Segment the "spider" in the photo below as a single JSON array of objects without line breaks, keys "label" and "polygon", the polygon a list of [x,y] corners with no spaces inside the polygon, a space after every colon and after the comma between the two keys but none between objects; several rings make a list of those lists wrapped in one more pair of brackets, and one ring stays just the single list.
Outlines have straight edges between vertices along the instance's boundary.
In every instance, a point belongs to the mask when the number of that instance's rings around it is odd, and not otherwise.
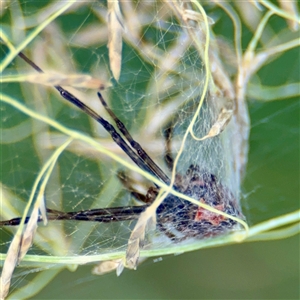
[{"label": "spider", "polygon": [[[192,237],[200,238],[213,236],[225,233],[236,228],[238,224],[236,221],[219,214],[214,213],[171,194],[169,194],[159,206],[156,211],[156,225],[160,231],[175,242]],[[173,189],[223,212],[235,217],[244,218],[233,194],[212,174],[206,170],[202,169],[196,164],[191,164],[184,175],[178,174],[176,175]],[[77,98],[59,85],[55,86],[55,88],[65,100],[70,102],[101,124],[115,142],[128,156],[135,164],[143,170],[151,174],[164,183],[170,185],[170,179],[165,173],[150,157],[143,149],[139,143],[133,139],[123,123],[122,123],[108,106],[99,91],[98,97],[104,107],[115,123],[121,134],[119,134],[112,124],[107,121]],[[48,220],[71,220],[101,222],[104,223],[131,220],[137,220],[142,212],[155,200],[159,192],[160,188],[155,184],[150,187],[145,195],[138,193],[128,182],[124,176],[119,176],[122,182],[133,196],[145,204],[138,206],[129,206],[94,209],[71,212],[63,212],[47,208]],[[167,150],[165,156],[165,160],[169,169],[172,169],[173,163],[170,148],[171,127],[165,131]],[[38,72],[43,72],[37,65],[20,51],[19,56]],[[21,218],[16,218],[9,220],[0,222],[1,226],[11,226],[20,224]],[[42,221],[42,217],[39,217],[38,221]],[[29,216],[24,221],[28,222]]]}]

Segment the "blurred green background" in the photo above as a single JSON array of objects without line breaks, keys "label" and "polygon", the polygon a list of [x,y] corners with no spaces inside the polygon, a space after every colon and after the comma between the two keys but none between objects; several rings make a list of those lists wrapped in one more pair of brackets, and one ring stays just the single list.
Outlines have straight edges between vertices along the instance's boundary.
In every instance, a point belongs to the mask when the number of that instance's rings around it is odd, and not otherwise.
[{"label": "blurred green background", "polygon": [[215,249],[209,249],[173,257],[164,257],[162,262],[155,263],[150,259],[140,266],[137,271],[126,271],[118,278],[113,274],[97,277],[90,275],[90,267],[83,267],[74,273],[66,271],[61,273],[38,295],[33,299],[299,299],[299,237],[294,237],[284,241],[275,241],[264,243],[243,244]]},{"label": "blurred green background", "polygon": [[[91,266],[82,266],[75,272],[64,270],[39,293],[32,299],[242,299],[299,299],[299,235],[291,238],[275,241],[238,244],[231,246],[203,250],[176,256],[161,257],[156,260],[149,259],[139,266],[137,271],[125,270],[119,278],[113,273],[102,276],[91,275]],[[242,188],[244,213],[250,225],[294,211],[299,208],[299,98],[281,100],[266,103],[253,100],[250,96],[248,100],[251,119],[250,151],[246,177]],[[278,85],[290,82],[299,82],[299,49],[290,51],[259,71],[259,77],[262,83],[268,85]],[[16,192],[27,196],[32,180],[28,180],[29,176],[34,179],[35,175],[31,168],[36,162],[34,157],[30,157],[31,148],[21,149],[26,157],[25,164],[12,166],[11,160],[6,157],[5,161],[7,169],[2,169],[3,181],[26,181],[27,189],[16,188]],[[95,21],[89,7],[83,8],[59,19],[58,24],[64,28],[70,48],[72,44],[71,37],[82,24],[87,25],[86,15]],[[77,63],[79,70],[86,73],[99,57],[103,58],[106,54],[100,55],[97,51],[106,51],[106,44],[96,49],[84,48],[80,51],[74,50],[74,56],[70,54]],[[230,19],[224,13],[214,27],[215,32],[231,40],[233,33]],[[37,284],[33,281],[34,275],[27,268],[13,283],[11,291],[18,291],[18,286],[32,282],[33,286]],[[38,11],[40,3],[35,1],[22,1],[23,13],[30,15]],[[89,126],[87,121],[74,123],[74,119],[70,117],[69,127],[82,129]],[[284,21],[277,16],[272,19],[273,30],[286,26]],[[248,44],[252,34],[244,27],[243,36],[243,48]],[[144,90],[143,86],[134,85],[134,92],[137,97]],[[6,108],[9,116],[17,115],[17,119],[23,116],[10,108]],[[11,23],[8,12],[3,18],[4,22]],[[15,144],[13,150],[4,148],[9,152],[19,151]],[[8,129],[11,125],[8,118],[5,125]],[[135,67],[129,65],[131,61],[128,56],[127,68]],[[47,269],[44,274],[54,272]]]}]

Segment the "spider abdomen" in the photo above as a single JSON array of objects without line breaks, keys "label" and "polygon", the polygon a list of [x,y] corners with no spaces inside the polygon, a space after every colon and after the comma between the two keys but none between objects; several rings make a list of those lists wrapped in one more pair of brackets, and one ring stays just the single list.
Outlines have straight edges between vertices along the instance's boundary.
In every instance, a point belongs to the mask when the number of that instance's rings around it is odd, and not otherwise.
[{"label": "spider abdomen", "polygon": [[[192,237],[201,238],[213,236],[226,233],[235,229],[238,227],[238,222],[222,215],[203,208],[173,195],[169,195],[157,209],[157,220],[158,228],[173,240],[180,240]],[[180,178],[179,188],[182,193],[202,203],[235,217],[243,218],[235,198],[230,191],[217,181],[216,177],[206,172],[201,173],[199,167],[191,165],[187,172],[186,176]]]}]

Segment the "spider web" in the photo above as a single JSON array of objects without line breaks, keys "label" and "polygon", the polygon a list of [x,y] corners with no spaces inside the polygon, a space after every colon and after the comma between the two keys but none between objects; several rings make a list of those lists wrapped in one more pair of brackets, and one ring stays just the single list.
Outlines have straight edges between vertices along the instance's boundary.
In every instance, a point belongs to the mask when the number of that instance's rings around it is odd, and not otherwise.
[{"label": "spider web", "polygon": [[[164,130],[171,125],[173,129],[171,146],[173,157],[178,153],[184,135],[193,117],[203,93],[205,78],[205,63],[184,24],[169,4],[149,2],[123,2],[122,7],[123,42],[121,72],[119,80],[112,80],[112,87],[105,89],[103,96],[118,118],[122,120],[133,137],[163,170],[170,175],[164,160],[165,146]],[[132,179],[133,185],[140,193],[145,194],[151,185],[150,181],[81,140],[74,140],[60,156],[48,182],[45,197],[47,207],[62,211],[75,211],[106,207],[115,207],[141,204],[123,186],[118,177],[122,173]],[[111,67],[107,46],[108,41],[107,30],[107,6],[98,1],[89,3],[77,3],[43,30],[26,49],[26,53],[47,72],[66,74],[88,74],[108,84],[111,78]],[[274,205],[273,196],[263,203],[255,196],[265,189],[252,175],[265,166],[283,164],[284,155],[295,154],[296,149],[292,141],[295,137],[296,126],[292,126],[283,131],[289,145],[284,152],[269,155],[272,149],[281,145],[277,139],[272,140],[267,149],[251,151],[254,163],[250,164],[243,193],[240,192],[240,175],[234,168],[236,150],[231,142],[239,133],[231,122],[219,136],[198,141],[189,135],[175,171],[183,175],[191,164],[196,164],[213,174],[238,198],[244,198],[242,204],[251,225],[296,210],[298,205],[291,200],[287,206],[285,201],[296,196],[283,192],[281,185],[272,188],[272,195],[281,192]],[[2,104],[2,167],[4,171],[2,176],[3,200],[3,219],[21,216],[30,195],[34,181],[43,166],[56,149],[66,141],[68,136],[45,123],[31,118],[9,105]],[[118,258],[126,249],[128,240],[136,221],[100,224],[94,222],[54,221],[45,226],[39,225],[33,245],[29,250],[28,255],[71,257],[101,255],[110,259]],[[61,125],[91,137],[109,151],[125,161],[131,162],[99,124],[65,101],[51,88],[35,84],[10,82],[3,85],[3,92],[37,113],[58,121]],[[58,9],[57,3],[45,4],[12,1],[9,6],[10,12],[4,12],[4,21],[7,27],[13,26],[14,30],[3,28],[13,45],[18,45],[23,40],[30,30],[38,25],[39,18],[50,15],[52,11]],[[220,110],[227,105],[224,99],[210,91],[204,102],[193,128],[197,137],[205,137],[218,118]],[[279,106],[250,105],[250,111],[256,113],[265,112],[264,117],[251,124],[254,132],[251,141],[257,144],[260,138],[256,138],[256,130],[269,130],[262,125],[294,114],[297,103]],[[98,99],[95,90],[68,88],[79,98],[113,124]],[[157,249],[175,246],[158,230],[151,232],[146,242],[145,249]],[[24,62],[16,58],[5,71],[5,75],[28,74],[34,73]],[[6,253],[15,229],[1,229],[1,253]],[[283,128],[280,123],[271,127],[276,133]],[[23,262],[29,273],[34,267],[27,262]],[[265,154],[264,164],[255,161]],[[43,263],[41,268],[52,268],[52,264]],[[196,27],[197,21],[190,21],[192,25]],[[3,47],[3,57],[8,48]],[[278,177],[286,176],[287,171]],[[265,113],[270,108],[272,112]]]}]

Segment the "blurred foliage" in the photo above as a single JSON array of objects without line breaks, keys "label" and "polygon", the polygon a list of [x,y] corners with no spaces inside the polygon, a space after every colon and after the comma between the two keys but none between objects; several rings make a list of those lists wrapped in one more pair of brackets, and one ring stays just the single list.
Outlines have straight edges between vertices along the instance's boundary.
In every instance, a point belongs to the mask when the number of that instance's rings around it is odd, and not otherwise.
[{"label": "blurred foliage", "polygon": [[[118,280],[113,273],[99,278],[90,274],[90,267],[82,267],[74,273],[65,270],[50,282],[63,268],[42,261],[41,269],[50,269],[31,275],[36,270],[29,265],[16,273],[11,289],[13,298],[25,298],[25,291],[31,296],[46,286],[36,299],[97,298],[109,298],[113,299],[132,298],[146,299],[151,298],[185,298],[190,299],[225,298],[269,298],[292,299],[299,298],[299,234],[290,239],[228,246],[215,249],[206,249],[174,257],[163,257],[162,262],[154,264],[151,259],[140,265],[137,272],[126,271]],[[281,216],[299,210],[299,48],[292,46],[270,56],[263,66],[255,71],[247,85],[246,95],[251,119],[250,146],[246,175],[242,187],[242,199],[243,211],[250,226]],[[109,93],[112,109],[124,120],[135,137],[153,157],[161,162],[163,118],[159,118],[160,109],[166,108],[178,91],[170,89],[164,94],[159,92],[159,76],[155,77],[155,65],[164,61],[158,59],[161,49],[167,53],[178,36],[176,18],[170,19],[168,23],[162,21],[166,9],[159,3],[142,1],[132,4],[145,24],[139,37],[141,42],[150,41],[158,47],[146,52],[146,45],[138,49],[127,33],[123,46],[121,75],[119,81]],[[99,1],[88,3],[77,3],[41,31],[25,49],[34,58],[35,62],[59,73],[86,73],[106,81],[111,77],[107,47],[107,14],[106,3]],[[3,199],[8,200],[12,209],[1,213],[4,219],[14,217],[23,211],[34,181],[42,165],[63,142],[64,138],[60,132],[44,123],[37,122],[8,105],[2,104],[2,174],[1,181],[4,186]],[[132,200],[122,188],[116,176],[121,165],[81,142],[77,142],[63,154],[49,184],[46,196],[50,203],[67,210],[76,210],[98,206],[99,200],[106,201],[103,206],[125,205]],[[238,69],[233,20],[241,22],[241,48],[244,53],[267,12],[274,9],[274,15],[270,17],[258,41],[257,54],[294,40],[300,35],[296,25],[297,14],[292,11],[293,6],[280,8],[262,0],[257,6],[249,2],[204,3],[205,12],[216,22],[212,27],[212,43],[217,43],[229,77],[234,83]],[[40,114],[50,116],[64,126],[93,136],[112,152],[123,158],[122,154],[98,126],[86,116],[59,100],[54,93],[29,83],[8,82],[3,84],[3,91]],[[16,47],[61,6],[60,2],[7,1],[5,5],[1,4],[2,14],[1,28],[11,43]],[[66,249],[53,248],[56,255],[62,255],[65,250],[77,252],[76,247],[85,243],[84,237],[90,235],[97,242],[101,229],[97,228],[93,233],[89,224],[71,227],[60,224],[58,228],[39,228],[38,243],[43,246],[30,249],[35,254],[48,251],[51,245],[66,233],[74,236],[72,248],[66,239]],[[182,97],[187,97],[185,84],[192,86],[196,68],[202,63],[196,52],[186,55],[189,59],[183,60],[183,78],[176,88],[183,88]],[[33,72],[22,62],[15,58],[5,71],[4,76]],[[120,228],[112,227],[100,233],[108,238],[117,234],[122,238],[120,245],[126,245],[128,232],[120,235]],[[85,94],[86,102],[97,111],[103,112],[92,91],[86,90]],[[1,231],[1,252],[5,253],[12,234]],[[157,22],[150,29],[148,15],[154,15]],[[7,47],[2,45],[1,56],[4,61],[9,51]],[[122,13],[126,13],[131,2],[123,2]],[[295,222],[286,221],[285,225],[300,225]],[[171,85],[179,77],[170,78]],[[173,111],[164,115],[168,120]]]}]

